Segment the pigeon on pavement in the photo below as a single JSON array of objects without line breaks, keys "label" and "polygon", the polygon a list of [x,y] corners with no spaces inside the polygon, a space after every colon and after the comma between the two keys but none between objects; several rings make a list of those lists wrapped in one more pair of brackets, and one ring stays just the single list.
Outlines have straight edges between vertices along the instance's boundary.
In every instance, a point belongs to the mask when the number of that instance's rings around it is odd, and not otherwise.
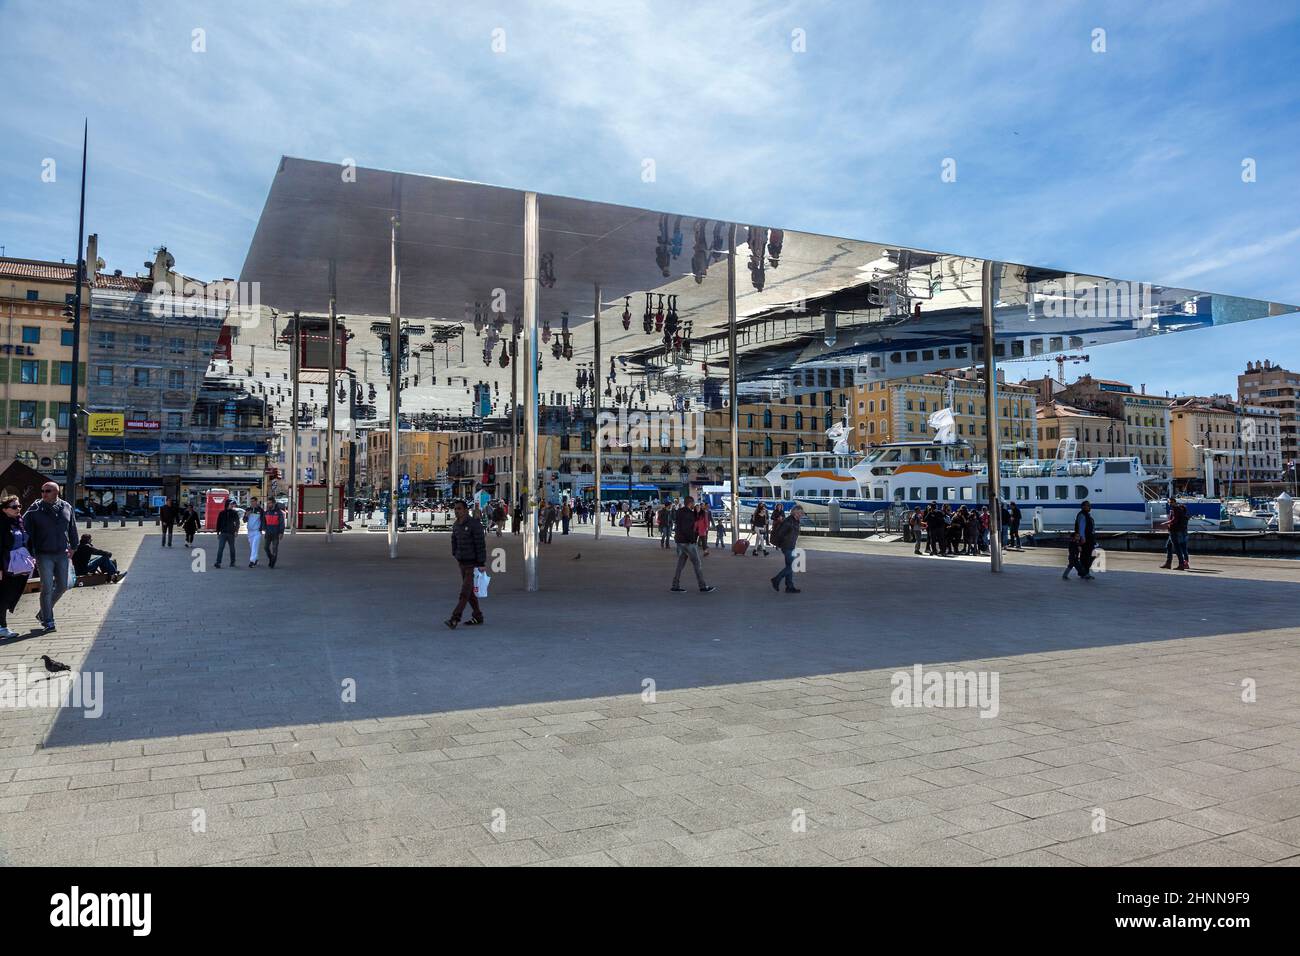
[{"label": "pigeon on pavement", "polygon": [[51,674],[55,674],[60,672],[71,671],[71,666],[53,659],[47,655],[41,655],[46,671]]}]

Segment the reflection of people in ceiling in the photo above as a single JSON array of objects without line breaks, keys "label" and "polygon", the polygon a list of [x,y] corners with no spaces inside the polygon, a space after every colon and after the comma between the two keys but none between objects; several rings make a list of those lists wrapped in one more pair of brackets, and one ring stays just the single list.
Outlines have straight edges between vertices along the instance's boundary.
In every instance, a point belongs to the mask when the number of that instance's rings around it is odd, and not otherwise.
[{"label": "reflection of people in ceiling", "polygon": [[692,271],[697,284],[702,283],[707,274],[710,261],[707,243],[707,221],[702,219],[695,222],[694,231],[694,240],[692,261]]},{"label": "reflection of people in ceiling", "polygon": [[764,255],[767,242],[767,230],[762,227],[748,226],[748,232],[747,243],[750,251],[749,260],[749,267],[752,285],[756,291],[762,291],[765,284],[765,264]]},{"label": "reflection of people in ceiling", "polygon": [[670,269],[669,230],[667,214],[661,214],[659,222],[659,228],[655,254],[656,262],[662,274],[666,278],[670,276]]},{"label": "reflection of people in ceiling", "polygon": [[779,259],[782,253],[783,241],[783,230],[774,228],[770,230],[767,247],[768,255],[771,267],[775,270],[779,265]]}]

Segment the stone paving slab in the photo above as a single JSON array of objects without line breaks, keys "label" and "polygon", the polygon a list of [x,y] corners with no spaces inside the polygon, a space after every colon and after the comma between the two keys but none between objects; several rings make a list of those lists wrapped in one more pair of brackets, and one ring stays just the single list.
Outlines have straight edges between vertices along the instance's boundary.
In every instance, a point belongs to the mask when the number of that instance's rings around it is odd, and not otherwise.
[{"label": "stone paving slab", "polygon": [[[162,547],[148,528],[97,532],[132,573],[121,586],[71,591],[59,608],[59,632],[0,642],[0,670],[49,655],[104,677],[104,716],[89,720],[73,709],[0,709],[0,861],[14,864],[207,865],[1294,865],[1300,862],[1300,631],[1294,626],[1300,564],[1205,558],[1201,575],[1160,573],[1149,555],[1117,555],[1096,582],[1060,581],[1056,552],[1013,554],[1000,578],[979,561],[930,559],[857,541],[809,541],[801,595],[773,594],[766,583],[778,560],[712,553],[704,562],[714,595],[668,593],[673,558],[653,540],[616,534],[596,542],[586,529],[543,546],[542,592],[523,593],[517,540],[489,538],[498,563],[484,629],[442,628],[457,585],[445,534],[404,534],[399,561],[388,561],[384,536],[360,532],[286,539],[279,568],[211,568],[215,541],[201,534],[199,555]],[[922,670],[998,674],[997,717],[981,717],[979,707],[894,707],[892,677]],[[27,596],[12,619],[36,607]]]}]

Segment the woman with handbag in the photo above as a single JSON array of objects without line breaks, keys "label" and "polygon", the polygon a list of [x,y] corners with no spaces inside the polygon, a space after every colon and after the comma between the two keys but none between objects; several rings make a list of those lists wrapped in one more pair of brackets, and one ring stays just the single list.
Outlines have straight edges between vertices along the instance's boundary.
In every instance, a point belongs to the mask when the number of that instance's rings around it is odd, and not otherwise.
[{"label": "woman with handbag", "polygon": [[9,629],[7,625],[7,614],[14,610],[25,589],[29,577],[35,567],[35,561],[27,547],[28,537],[22,521],[21,503],[17,496],[9,495],[0,500],[0,638],[18,637],[19,633]]}]

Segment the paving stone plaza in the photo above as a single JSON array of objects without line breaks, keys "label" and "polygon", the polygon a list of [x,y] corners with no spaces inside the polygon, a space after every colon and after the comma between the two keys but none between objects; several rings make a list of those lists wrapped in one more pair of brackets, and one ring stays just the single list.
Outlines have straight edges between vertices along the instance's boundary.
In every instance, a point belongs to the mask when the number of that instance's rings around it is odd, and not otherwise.
[{"label": "paving stone plaza", "polygon": [[[503,564],[484,605],[487,627],[449,631],[442,625],[460,584],[445,533],[402,534],[399,559],[389,562],[384,534],[287,537],[278,568],[213,568],[215,536],[199,535],[200,559],[181,546],[161,549],[155,528],[125,528],[95,535],[131,572],[122,585],[70,591],[59,609],[59,631],[0,643],[0,669],[38,665],[41,653],[103,676],[103,715],[91,720],[75,709],[0,709],[0,861],[9,864],[555,865],[1294,865],[1300,862],[1300,709],[1295,598],[1300,566],[1281,560],[1199,558],[1195,574],[1161,572],[1153,555],[1116,555],[1095,582],[1060,580],[1061,552],[1010,554],[999,577],[981,560],[913,557],[908,547],[808,540],[802,595],[773,594],[767,583],[780,558],[735,557],[718,548],[703,563],[713,594],[669,593],[673,559],[642,531],[593,539],[588,528],[541,546],[539,592],[524,592],[517,539],[488,537]],[[916,669],[996,675],[996,710],[972,706],[899,706],[895,685]],[[34,627],[35,596],[26,596],[11,621]]]}]

